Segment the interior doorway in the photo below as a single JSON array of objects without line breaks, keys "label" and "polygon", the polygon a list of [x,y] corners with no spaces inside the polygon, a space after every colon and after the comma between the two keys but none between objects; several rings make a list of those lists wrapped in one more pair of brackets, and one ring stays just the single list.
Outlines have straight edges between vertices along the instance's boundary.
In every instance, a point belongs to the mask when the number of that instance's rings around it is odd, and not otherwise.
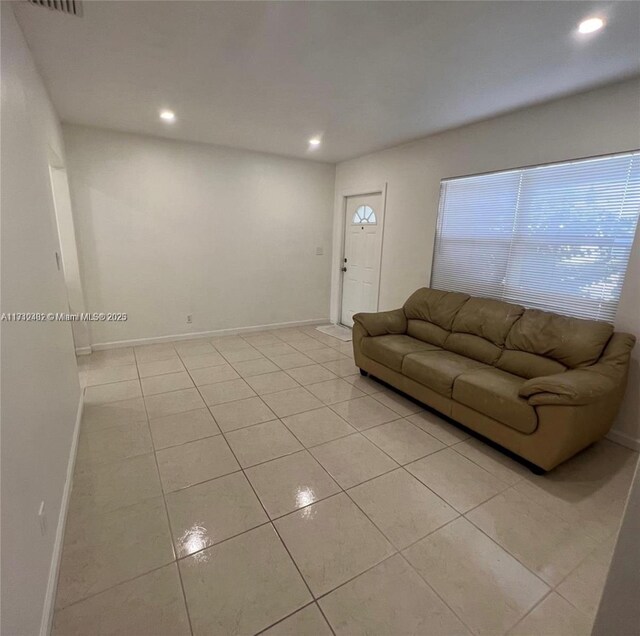
[{"label": "interior doorway", "polygon": [[[85,313],[85,300],[80,275],[80,270],[73,214],[66,168],[56,159],[50,163],[49,170],[54,205],[56,226],[58,231],[60,254],[56,253],[58,267],[62,269],[67,291],[69,313]],[[88,322],[80,321],[72,323],[72,331],[77,355],[91,353],[89,326]]]}]

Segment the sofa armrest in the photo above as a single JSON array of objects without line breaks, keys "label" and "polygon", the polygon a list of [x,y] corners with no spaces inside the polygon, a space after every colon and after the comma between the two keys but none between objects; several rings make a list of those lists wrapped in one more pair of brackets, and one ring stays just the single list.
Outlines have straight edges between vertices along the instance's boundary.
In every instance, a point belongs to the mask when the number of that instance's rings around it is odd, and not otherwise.
[{"label": "sofa armrest", "polygon": [[570,370],[562,373],[530,379],[522,385],[519,391],[520,397],[527,398],[530,405],[582,405],[591,404],[602,399],[620,400],[625,388],[631,352],[636,340],[635,336],[625,333],[615,332],[611,337],[597,363],[588,367]]},{"label": "sofa armrest", "polygon": [[353,316],[354,323],[361,325],[366,332],[368,336],[378,336],[388,334],[402,334],[406,333],[407,327],[407,320],[402,308],[390,311],[371,313],[358,313]]},{"label": "sofa armrest", "polygon": [[583,405],[592,403],[609,395],[614,395],[619,387],[614,379],[591,368],[575,369],[558,374],[530,379],[522,385],[519,391],[520,396],[528,399],[529,405]]}]

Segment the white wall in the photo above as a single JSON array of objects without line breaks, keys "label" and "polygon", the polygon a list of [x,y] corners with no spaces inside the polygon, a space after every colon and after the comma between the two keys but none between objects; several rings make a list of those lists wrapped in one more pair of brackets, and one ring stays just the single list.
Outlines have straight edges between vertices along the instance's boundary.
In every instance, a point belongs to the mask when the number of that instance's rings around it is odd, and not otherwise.
[{"label": "white wall", "polygon": [[[336,189],[334,213],[334,259],[332,270],[331,318],[335,320],[338,316],[340,280],[339,263],[342,227],[343,195],[379,188],[381,183],[388,183],[380,291],[380,310],[398,308],[416,288],[429,284],[439,197],[439,183],[443,178],[484,172],[640,148],[640,80],[631,80],[422,139],[415,142],[338,164],[336,172]],[[640,335],[640,239],[636,239],[617,317],[617,328]],[[615,428],[619,439],[628,443],[640,442],[640,344],[634,349],[632,371],[624,405]]]},{"label": "white wall", "polygon": [[[296,321],[327,320],[329,311],[330,263],[335,167],[330,165],[208,145],[178,142],[99,129],[64,125],[64,134],[87,310],[94,312],[128,312],[127,323],[92,323],[92,343],[105,343]],[[186,314],[193,314],[193,324],[186,324]],[[316,247],[323,247],[324,255],[316,256]]]},{"label": "white wall", "polygon": [[[61,506],[80,394],[70,323],[2,322],[1,373],[2,607],[1,630],[3,634],[28,636],[39,633],[55,546],[56,529]],[[1,137],[1,208],[2,312],[67,312],[67,299],[63,274],[56,269],[55,255],[58,245],[49,175],[50,153],[63,156],[62,141],[56,117],[12,12],[10,3],[1,2]],[[43,499],[47,518],[47,533],[41,536],[37,514]]]}]

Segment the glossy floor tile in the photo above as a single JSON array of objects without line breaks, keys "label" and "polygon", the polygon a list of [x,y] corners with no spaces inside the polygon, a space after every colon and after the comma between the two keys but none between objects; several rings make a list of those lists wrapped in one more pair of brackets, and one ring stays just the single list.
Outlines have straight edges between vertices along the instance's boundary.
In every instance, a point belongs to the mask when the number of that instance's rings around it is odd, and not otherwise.
[{"label": "glossy floor tile", "polygon": [[274,524],[309,586],[316,597],[331,590],[393,554],[394,548],[346,494],[342,493],[276,520]]},{"label": "glossy floor tile", "polygon": [[311,595],[289,555],[271,525],[265,525],[191,556],[179,562],[186,599],[194,636],[209,636],[213,634],[255,634],[287,616],[311,601]]},{"label": "glossy floor tile", "polygon": [[167,495],[166,500],[177,557],[187,556],[266,522],[268,518],[245,476],[240,471],[232,474],[199,484]]},{"label": "glossy floor tile", "polygon": [[79,437],[76,461],[76,466],[80,467],[85,464],[94,464],[107,463],[153,452],[153,448],[148,424],[142,421],[98,429],[89,428],[82,431]]},{"label": "glossy floor tile", "polygon": [[259,424],[229,432],[226,437],[235,455],[243,468],[266,462],[270,460],[302,450],[301,444],[282,422],[276,420]]},{"label": "glossy floor tile", "polygon": [[550,585],[557,585],[573,570],[577,567],[596,546],[596,541],[586,534],[580,526],[572,526],[540,505],[531,501],[512,488],[498,495],[470,512],[466,517],[496,542]]},{"label": "glossy floor tile", "polygon": [[181,372],[186,368],[180,359],[174,358],[166,360],[161,360],[138,364],[138,371],[141,379],[143,378],[172,373]]},{"label": "glossy floor tile", "polygon": [[399,463],[406,464],[445,448],[444,444],[406,420],[399,420],[367,429],[363,432],[365,436]]},{"label": "glossy floor tile", "polygon": [[204,408],[175,414],[148,420],[154,445],[157,450],[220,434],[220,430],[208,409]]},{"label": "glossy floor tile", "polygon": [[309,450],[330,475],[345,489],[349,488],[377,476],[390,471],[398,467],[397,463],[362,435],[356,434],[334,440],[318,446],[313,447]]},{"label": "glossy floor tile", "polygon": [[333,411],[325,406],[321,408],[282,418],[283,422],[306,447],[318,445],[356,432],[357,431]]},{"label": "glossy floor tile", "polygon": [[341,379],[337,378],[335,379],[308,385],[307,389],[325,404],[334,404],[364,396],[365,394],[351,384]]},{"label": "glossy floor tile", "polygon": [[140,397],[126,400],[94,405],[85,404],[83,413],[82,430],[87,430],[127,424],[147,420],[147,413],[143,399]]},{"label": "glossy floor tile", "polygon": [[138,379],[138,370],[134,363],[129,365],[111,366],[89,369],[83,372],[84,382],[85,386],[92,386],[102,384],[118,382]]},{"label": "glossy floor tile", "polygon": [[240,400],[255,396],[255,392],[244,379],[237,379],[220,382],[199,387],[200,392],[205,402],[209,406],[214,406],[216,405]]},{"label": "glossy floor tile", "polygon": [[207,353],[203,355],[181,355],[182,362],[186,368],[190,371],[221,365],[225,365],[227,361],[220,353],[215,352],[213,353]]},{"label": "glossy floor tile", "polygon": [[131,634],[138,636],[156,636],[163,634],[174,636],[189,636],[191,633],[181,585],[176,564],[171,564],[140,577],[116,586],[94,596],[56,612],[52,632],[53,636],[84,636],[96,634],[103,636],[127,636]]},{"label": "glossy floor tile", "polygon": [[315,603],[313,603],[295,613],[289,617],[278,623],[263,633],[264,636],[332,636],[332,631]]},{"label": "glossy floor tile", "polygon": [[449,448],[430,455],[408,465],[406,469],[458,511],[463,514],[507,488],[506,484],[463,456]]},{"label": "glossy floor tile", "polygon": [[112,462],[98,464],[84,463],[77,464],[74,474],[72,496],[70,503],[70,512],[76,509],[91,509],[102,512],[106,512],[137,503],[149,498],[161,495],[161,486],[155,458],[153,454],[146,454]]},{"label": "glossy floor tile", "polygon": [[134,378],[134,380],[120,381],[111,383],[88,386],[85,391],[85,405],[101,404],[125,400],[140,397],[142,393],[139,380]]},{"label": "glossy floor tile", "polygon": [[219,435],[191,442],[157,451],[156,455],[163,488],[165,493],[171,492],[239,470],[240,467],[223,435]]},{"label": "glossy floor tile", "polygon": [[375,399],[403,417],[411,415],[422,411],[423,407],[416,403],[404,397],[391,389],[387,389],[375,394]]},{"label": "glossy floor tile", "polygon": [[246,381],[258,395],[262,395],[299,387],[298,383],[291,377],[281,370],[275,372],[248,377]]},{"label": "glossy floor tile", "polygon": [[172,562],[174,557],[164,502],[160,496],[123,508],[104,513],[97,513],[86,511],[71,514],[66,532],[60,568],[57,607],[64,607],[130,579]]},{"label": "glossy floor tile", "polygon": [[144,396],[154,395],[178,390],[192,388],[194,384],[189,374],[184,371],[180,371],[182,372],[157,375],[141,379],[142,391]]},{"label": "glossy floor tile", "polygon": [[[221,403],[210,407],[211,412],[219,426],[223,432],[229,432],[241,428],[276,419],[276,416],[270,408],[257,396],[248,398]],[[235,392],[237,388],[232,389]]]},{"label": "glossy floor tile", "polygon": [[308,451],[304,450],[247,469],[246,474],[271,518],[276,518],[283,515],[321,500],[339,492],[340,488]]},{"label": "glossy floor tile", "polygon": [[147,413],[149,418],[156,418],[164,416],[205,407],[206,406],[200,394],[196,388],[177,390],[156,395],[144,396]]},{"label": "glossy floor tile", "polygon": [[545,598],[509,632],[509,636],[548,636],[557,634],[561,636],[591,636],[592,621],[556,593],[552,592]]},{"label": "glossy floor tile", "polygon": [[264,400],[275,413],[279,417],[284,417],[321,407],[322,403],[313,395],[303,387],[293,388],[264,396]]},{"label": "glossy floor tile", "polygon": [[62,552],[52,634],[56,636],[169,636],[266,634],[270,636],[398,636],[476,634],[491,636],[588,636],[599,602],[638,454],[605,439],[545,476],[537,476],[509,457],[372,378],[361,377],[353,361],[351,346],[308,326],[102,351],[78,359],[86,397]]},{"label": "glossy floor tile", "polygon": [[405,635],[433,634],[466,635],[470,633],[464,625],[406,561],[399,555],[395,555],[330,593],[318,602],[338,635],[351,636],[365,636],[370,634]]},{"label": "glossy floor tile", "polygon": [[397,469],[348,490],[348,494],[385,535],[397,549],[403,549],[457,517],[458,513],[451,507],[405,470]]},{"label": "glossy floor tile", "polygon": [[548,593],[549,587],[521,564],[465,519],[458,518],[407,549],[403,554],[425,580],[470,629],[479,634],[502,634],[516,623]]},{"label": "glossy floor tile", "polygon": [[615,544],[612,538],[599,545],[581,562],[579,566],[564,579],[556,588],[557,592],[587,616],[594,618],[599,604],[611,561]]},{"label": "glossy floor tile", "polygon": [[448,422],[433,412],[425,410],[424,411],[407,417],[408,420],[443,443],[448,446],[455,444],[469,438],[469,435],[461,429]]},{"label": "glossy floor tile", "polygon": [[315,364],[309,359],[309,366],[300,366],[296,368],[290,368],[287,373],[300,384],[304,386],[332,380],[337,378],[337,376],[319,364]]},{"label": "glossy floor tile", "polygon": [[398,419],[399,415],[370,396],[365,396],[358,398],[343,402],[333,405],[333,410],[355,428],[359,430],[364,430],[371,427]]}]

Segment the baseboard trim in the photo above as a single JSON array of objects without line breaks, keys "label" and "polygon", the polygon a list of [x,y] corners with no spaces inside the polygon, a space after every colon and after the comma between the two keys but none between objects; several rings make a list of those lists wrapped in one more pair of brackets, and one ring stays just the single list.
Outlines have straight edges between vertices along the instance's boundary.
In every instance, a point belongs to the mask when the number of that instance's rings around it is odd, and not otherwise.
[{"label": "baseboard trim", "polygon": [[67,468],[66,479],[61,502],[48,581],[43,610],[40,632],[40,636],[50,636],[53,619],[58,576],[61,558],[68,509],[71,493],[80,429],[84,406],[84,395],[85,389],[83,388],[80,396]]},{"label": "baseboard trim", "polygon": [[640,452],[640,439],[634,438],[627,434],[614,430],[610,430],[606,437],[611,440],[621,445],[636,451]]},{"label": "baseboard trim", "polygon": [[92,348],[91,346],[88,346],[84,347],[77,347],[75,348],[75,352],[77,356],[82,355],[90,355],[92,352]]},{"label": "baseboard trim", "polygon": [[227,335],[232,335],[267,330],[273,330],[325,324],[329,322],[328,318],[322,319],[311,319],[307,320],[276,323],[244,327],[223,329],[193,333],[187,333],[156,337],[134,339],[100,343],[94,343],[90,346],[93,351],[124,347],[137,346],[152,344],[158,344],[169,341],[198,339],[206,337],[211,337]]}]

